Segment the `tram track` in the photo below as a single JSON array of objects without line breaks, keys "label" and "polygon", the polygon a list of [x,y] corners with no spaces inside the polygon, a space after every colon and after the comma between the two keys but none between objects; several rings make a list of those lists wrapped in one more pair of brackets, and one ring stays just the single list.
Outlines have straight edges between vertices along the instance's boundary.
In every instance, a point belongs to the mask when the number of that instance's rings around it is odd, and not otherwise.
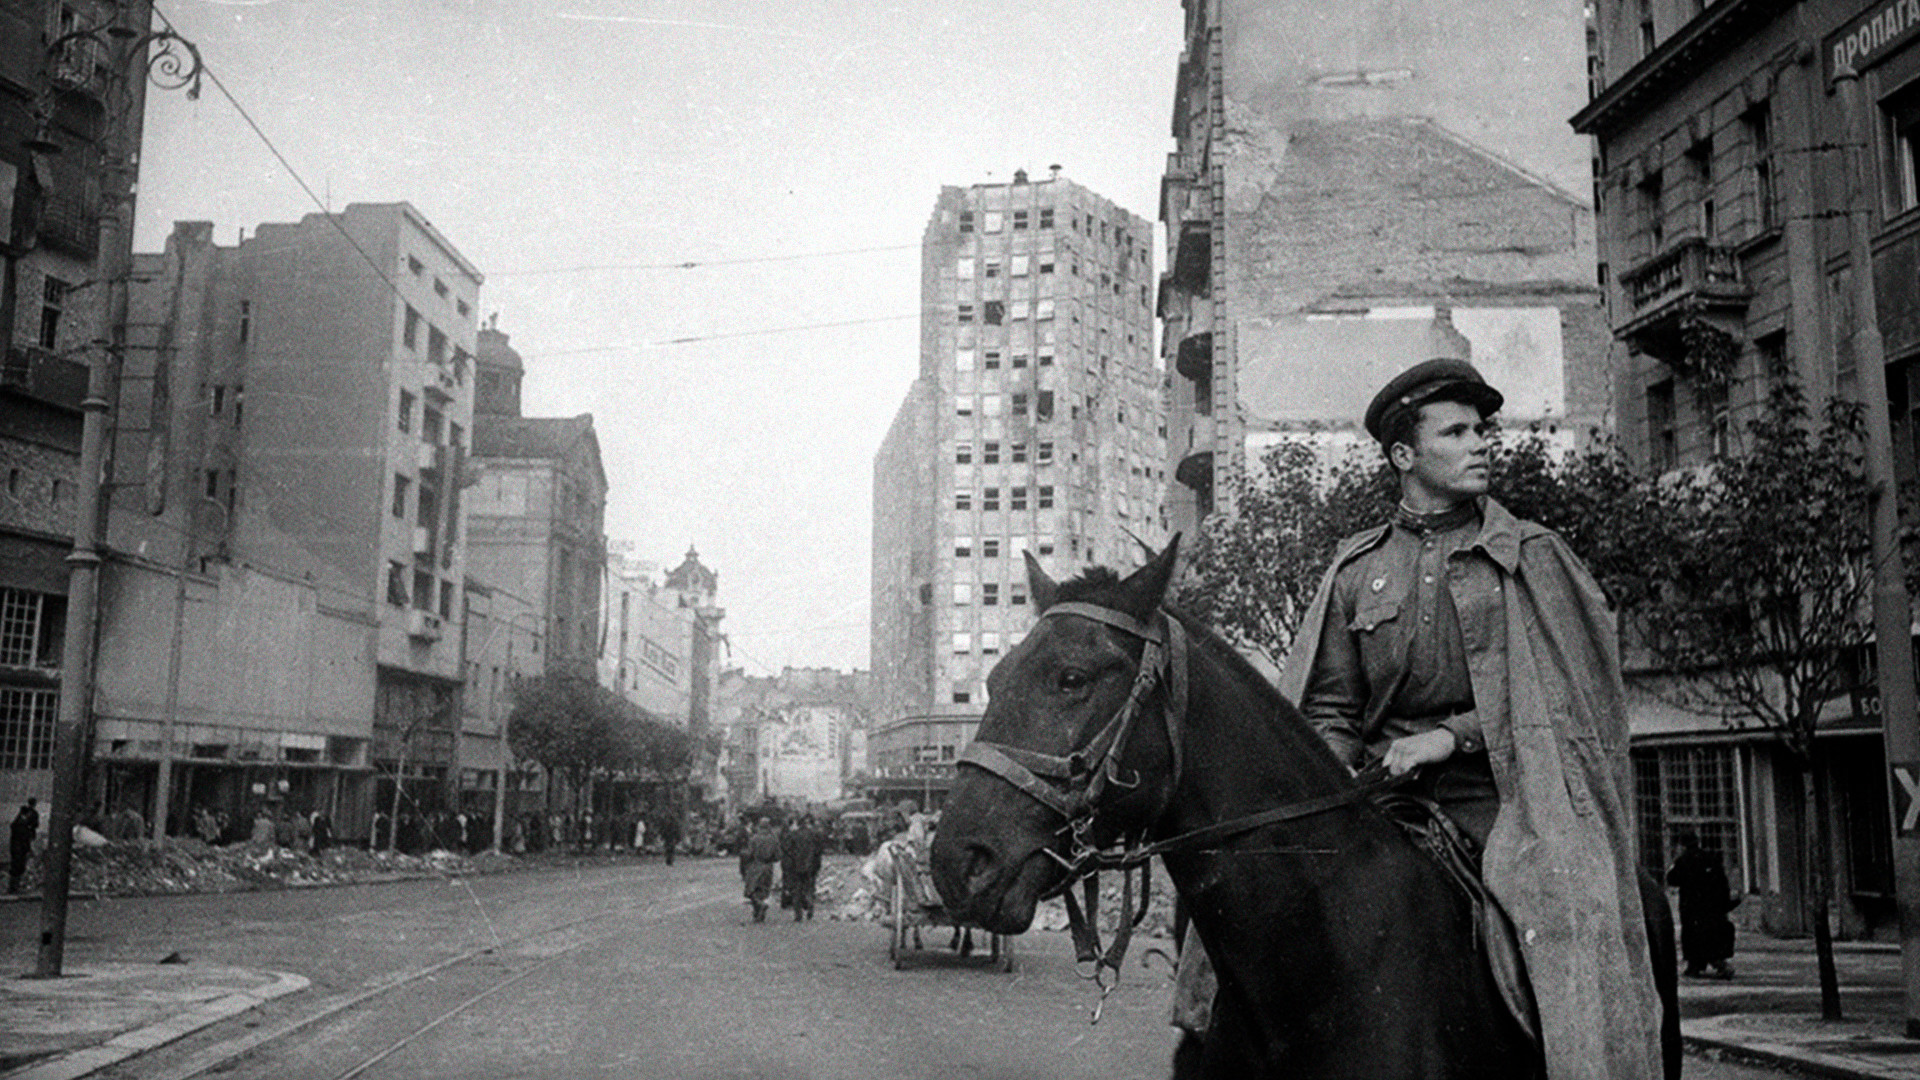
[{"label": "tram track", "polygon": [[[215,1072],[235,1076],[251,1075],[243,1059],[268,1055],[300,1035],[323,1038],[325,1027],[355,1025],[374,1037],[377,1048],[355,1047],[348,1062],[334,1061],[321,1070],[319,1060],[303,1059],[300,1075],[333,1080],[355,1080],[413,1042],[493,996],[541,972],[585,948],[634,931],[638,927],[732,900],[731,889],[711,884],[690,884],[647,902],[602,909],[504,937],[495,936],[493,944],[471,948],[414,969],[396,972],[365,986],[330,996],[297,1016],[206,1046],[160,1072],[140,1074],[148,1080],[192,1080]],[[383,999],[410,988],[424,988],[423,999],[439,998],[443,1007],[428,1006],[433,1016],[421,1024],[410,1019],[426,1001],[414,1001],[412,1014],[397,1009],[384,1014],[371,1014]],[[581,929],[616,917],[625,919],[617,928],[581,934]],[[261,1060],[262,1076],[286,1076],[285,1064]]]}]

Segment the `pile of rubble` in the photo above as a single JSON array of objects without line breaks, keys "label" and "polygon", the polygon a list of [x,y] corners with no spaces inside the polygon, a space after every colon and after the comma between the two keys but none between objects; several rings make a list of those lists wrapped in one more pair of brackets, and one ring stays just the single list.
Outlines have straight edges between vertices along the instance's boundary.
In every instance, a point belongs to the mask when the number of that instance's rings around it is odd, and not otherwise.
[{"label": "pile of rubble", "polygon": [[[406,877],[493,872],[516,865],[518,860],[493,853],[470,857],[440,850],[419,856],[335,846],[318,856],[285,848],[238,845],[215,847],[193,838],[171,838],[163,850],[148,840],[123,840],[74,846],[71,891],[103,895],[144,895],[243,891],[384,880]],[[44,860],[37,857],[29,867],[24,884],[27,891],[38,891]]]}]

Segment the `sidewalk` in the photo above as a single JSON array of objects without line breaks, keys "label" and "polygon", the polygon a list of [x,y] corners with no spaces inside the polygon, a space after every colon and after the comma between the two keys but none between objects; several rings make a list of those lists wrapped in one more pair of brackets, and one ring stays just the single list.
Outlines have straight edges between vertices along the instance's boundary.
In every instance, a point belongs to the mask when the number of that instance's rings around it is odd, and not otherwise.
[{"label": "sidewalk", "polygon": [[75,1080],[248,1010],[274,998],[305,989],[310,982],[303,976],[193,963],[98,963],[68,967],[62,979],[44,980],[12,976],[0,981],[0,1076],[10,1080]]},{"label": "sidewalk", "polygon": [[1748,1060],[1792,1067],[1814,1075],[1865,1080],[1909,1080],[1920,1075],[1920,1040],[1904,1039],[1903,982],[1897,945],[1836,943],[1835,956],[1844,1020],[1834,1022],[1821,1021],[1814,952],[1811,940],[1783,940],[1743,934],[1734,963],[1736,978],[1727,981],[1681,978],[1682,1034],[1690,1049],[1716,1051]]}]

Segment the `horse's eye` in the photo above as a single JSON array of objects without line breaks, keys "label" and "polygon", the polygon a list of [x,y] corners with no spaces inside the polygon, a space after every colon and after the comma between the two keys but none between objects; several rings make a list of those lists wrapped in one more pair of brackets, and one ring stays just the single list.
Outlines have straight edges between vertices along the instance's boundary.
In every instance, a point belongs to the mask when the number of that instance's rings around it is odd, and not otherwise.
[{"label": "horse's eye", "polygon": [[1057,688],[1063,692],[1076,692],[1086,687],[1091,680],[1089,674],[1083,670],[1072,668],[1068,668],[1060,671],[1057,677]]}]

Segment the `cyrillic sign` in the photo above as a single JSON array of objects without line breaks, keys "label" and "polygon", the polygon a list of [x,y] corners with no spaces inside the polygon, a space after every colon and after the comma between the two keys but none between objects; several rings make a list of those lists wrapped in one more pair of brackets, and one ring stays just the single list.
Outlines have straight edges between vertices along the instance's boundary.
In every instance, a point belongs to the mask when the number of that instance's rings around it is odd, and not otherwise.
[{"label": "cyrillic sign", "polygon": [[1920,0],[1881,0],[1826,39],[1826,77],[1829,84],[1843,71],[1860,72],[1885,57],[1920,31]]}]

